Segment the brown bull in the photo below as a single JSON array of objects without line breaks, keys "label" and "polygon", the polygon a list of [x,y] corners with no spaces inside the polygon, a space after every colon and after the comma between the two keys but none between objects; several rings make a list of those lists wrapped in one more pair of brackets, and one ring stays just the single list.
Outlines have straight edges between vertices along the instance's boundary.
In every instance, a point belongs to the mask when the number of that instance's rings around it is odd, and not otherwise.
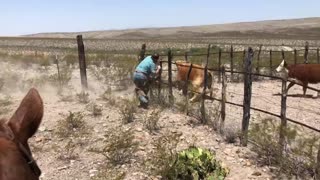
[{"label": "brown bull", "polygon": [[5,119],[0,120],[0,180],[38,180],[41,172],[35,161],[32,156],[28,143],[28,139],[34,135],[38,128],[41,122],[43,115],[43,103],[41,97],[36,89],[31,89],[26,96],[25,96],[20,105],[9,121],[3,120]]},{"label": "brown bull", "polygon": [[[200,97],[200,93],[202,93],[205,81],[204,71],[203,66],[195,64],[192,64],[192,69],[190,73],[189,80],[192,86],[194,92],[195,91],[196,92],[190,100],[190,102],[193,102]],[[184,89],[180,86],[183,86],[187,79],[188,74],[191,64],[190,62],[182,61],[176,61],[177,71],[176,81],[177,81],[179,89]],[[212,75],[209,71],[207,74],[207,83],[206,85],[210,93],[212,94]]]},{"label": "brown bull", "polygon": [[[295,84],[301,84],[303,87],[303,94],[306,95],[306,92],[308,84],[309,83],[315,84],[320,82],[320,64],[301,64],[289,65],[283,60],[281,64],[277,67],[276,71],[279,72],[284,71],[286,78],[292,79],[296,82],[291,82],[288,86],[287,91]],[[318,97],[318,92],[317,95]]]}]

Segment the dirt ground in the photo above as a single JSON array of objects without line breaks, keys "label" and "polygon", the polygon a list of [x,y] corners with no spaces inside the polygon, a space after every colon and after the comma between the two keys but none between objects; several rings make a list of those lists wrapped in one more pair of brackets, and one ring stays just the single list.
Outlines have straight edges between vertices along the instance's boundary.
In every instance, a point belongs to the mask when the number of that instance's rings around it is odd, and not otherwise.
[{"label": "dirt ground", "polygon": [[[92,72],[88,71],[89,95],[90,103],[80,103],[77,99],[77,93],[81,92],[79,69],[74,69],[68,87],[64,89],[64,94],[70,97],[67,101],[57,93],[57,87],[44,83],[37,87],[43,99],[45,111],[41,126],[35,136],[30,139],[30,143],[34,157],[42,171],[41,180],[95,179],[100,170],[101,165],[106,164],[106,158],[102,155],[89,150],[103,145],[104,135],[121,127],[125,129],[133,128],[135,141],[139,142],[139,147],[135,157],[125,164],[116,168],[126,173],[125,180],[156,179],[161,178],[148,175],[143,168],[143,159],[147,159],[147,155],[151,153],[153,149],[152,142],[160,136],[169,133],[182,133],[177,149],[184,149],[193,144],[200,147],[207,148],[216,151],[217,158],[231,170],[226,179],[276,179],[270,167],[261,167],[257,164],[254,153],[250,151],[248,147],[240,147],[238,142],[234,144],[227,144],[222,137],[215,132],[210,126],[200,125],[197,119],[187,116],[175,109],[165,109],[161,114],[158,124],[159,130],[151,133],[144,126],[144,118],[157,107],[152,105],[148,110],[140,109],[136,112],[134,122],[126,124],[122,124],[119,107],[100,97],[106,90],[110,89],[110,85],[104,84],[97,80]],[[0,67],[7,67],[5,72],[0,73],[3,78],[11,72],[16,74],[20,80],[12,84],[5,84],[0,93],[0,97],[10,97],[12,103],[8,106],[8,110],[0,116],[9,118],[12,114],[29,88],[35,84],[23,86],[24,80],[51,74],[56,71],[55,66],[50,66],[45,69],[36,65],[25,68],[23,66],[4,63]],[[320,128],[320,118],[318,109],[319,99],[300,97],[296,94],[302,94],[302,88],[295,86],[288,94],[294,94],[288,97],[288,107],[287,116],[305,123],[314,127]],[[76,155],[76,158],[61,158],[66,152],[68,142],[76,140],[69,138],[58,138],[55,133],[61,119],[66,118],[69,112],[82,112],[90,134],[78,139],[72,153]],[[280,98],[281,82],[267,80],[253,83],[253,89],[252,106],[280,114]],[[242,116],[242,108],[227,105],[227,111],[226,126],[234,126],[240,129]],[[243,83],[228,83],[227,92],[228,92],[227,101],[242,103]],[[128,82],[126,87],[121,90],[112,89],[111,93],[117,104],[122,99],[129,99],[133,97],[133,85]],[[91,107],[92,102],[102,107],[102,115],[93,117]],[[257,121],[266,115],[252,111],[252,121]],[[220,95],[220,85],[215,84],[216,96]],[[214,103],[207,101],[208,107]]]}]

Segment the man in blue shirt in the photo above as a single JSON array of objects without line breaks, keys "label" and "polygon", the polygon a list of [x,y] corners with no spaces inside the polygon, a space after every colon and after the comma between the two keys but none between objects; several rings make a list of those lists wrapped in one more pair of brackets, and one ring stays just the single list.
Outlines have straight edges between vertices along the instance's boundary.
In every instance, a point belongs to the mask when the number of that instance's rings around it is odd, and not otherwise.
[{"label": "man in blue shirt", "polygon": [[142,60],[136,68],[134,73],[133,80],[136,87],[135,90],[140,102],[140,106],[144,108],[147,108],[149,100],[147,95],[149,90],[149,81],[150,81],[156,78],[159,73],[160,69],[160,68],[159,64],[157,67],[157,65],[159,58],[159,54],[156,53],[151,56],[147,56],[143,61]]}]

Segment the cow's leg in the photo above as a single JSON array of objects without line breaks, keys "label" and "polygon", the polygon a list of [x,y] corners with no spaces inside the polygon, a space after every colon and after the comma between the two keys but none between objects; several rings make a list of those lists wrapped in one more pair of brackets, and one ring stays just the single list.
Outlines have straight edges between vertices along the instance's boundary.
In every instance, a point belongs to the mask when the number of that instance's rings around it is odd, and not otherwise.
[{"label": "cow's leg", "polygon": [[290,83],[287,88],[287,92],[288,94],[288,90],[293,86],[294,86],[295,83],[294,82],[290,82]]},{"label": "cow's leg", "polygon": [[306,96],[306,92],[308,84],[308,82],[303,82],[303,95]]},{"label": "cow's leg", "polygon": [[194,91],[193,96],[190,100],[190,102],[194,102],[198,100],[201,95],[202,91],[201,90],[201,86],[197,85],[194,85],[194,87],[195,93]]}]

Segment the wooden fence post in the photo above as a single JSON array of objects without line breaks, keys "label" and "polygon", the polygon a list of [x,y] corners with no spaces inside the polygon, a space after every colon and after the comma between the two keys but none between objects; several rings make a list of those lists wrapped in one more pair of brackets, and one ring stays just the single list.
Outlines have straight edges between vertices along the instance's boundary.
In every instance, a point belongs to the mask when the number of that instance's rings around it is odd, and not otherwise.
[{"label": "wooden fence post", "polygon": [[286,86],[287,88],[287,83],[286,79],[282,79],[282,86],[281,103],[281,115],[280,113],[281,119],[280,131],[279,142],[279,150],[281,154],[284,149],[285,145],[285,133],[287,125],[286,114],[286,105],[287,95],[287,91]]},{"label": "wooden fence post", "polygon": [[271,48],[269,54],[269,58],[270,72],[270,76],[272,76],[272,70],[273,72],[272,67],[272,52]]},{"label": "wooden fence post", "polygon": [[221,114],[220,129],[220,133],[223,134],[224,134],[224,125],[226,114],[226,108],[225,110],[226,104],[226,79],[225,68],[223,65],[221,69],[222,79],[222,89],[221,94],[222,98],[220,99],[222,99],[221,104]]},{"label": "wooden fence post", "polygon": [[298,50],[294,49],[294,64],[297,64],[297,51]]},{"label": "wooden fence post", "polygon": [[185,52],[185,61],[188,62],[188,52]]},{"label": "wooden fence post", "polygon": [[307,41],[305,44],[305,48],[304,59],[304,63],[306,64],[310,63],[308,61],[308,54],[309,48],[309,44]]},{"label": "wooden fence post", "polygon": [[282,48],[281,54],[282,52],[282,60],[286,59],[285,58],[285,53],[283,49]]},{"label": "wooden fence post", "polygon": [[319,52],[319,48],[317,48],[317,62],[319,65],[320,61]]},{"label": "wooden fence post", "polygon": [[138,59],[140,63],[145,57],[146,47],[146,44],[142,44],[142,45],[139,55],[139,59]]},{"label": "wooden fence post", "polygon": [[88,87],[87,78],[86,70],[86,66],[85,53],[84,46],[83,42],[82,35],[77,35],[78,52],[79,60],[80,73],[81,79],[82,88],[85,89],[89,88]]},{"label": "wooden fence post", "polygon": [[161,98],[161,91],[162,77],[161,79],[162,71],[162,65],[163,67],[162,62],[161,60],[160,62],[159,65],[160,63],[160,68],[161,68],[159,72],[159,75],[158,82],[159,80],[158,85],[158,99],[160,102]]},{"label": "wooden fence post", "polygon": [[233,53],[233,45],[231,45],[230,54],[230,62],[231,74],[231,78],[232,82],[234,78],[233,76],[233,72],[234,68],[233,65],[234,67],[233,56],[234,58]]},{"label": "wooden fence post", "polygon": [[58,76],[59,84],[59,89],[63,88],[62,87],[61,77],[60,73],[59,62],[58,57],[59,56],[55,55],[55,61],[57,65]]},{"label": "wooden fence post", "polygon": [[201,95],[202,99],[201,97],[201,105],[200,109],[201,115],[201,123],[203,124],[207,124],[207,119],[205,111],[205,98],[207,83],[208,79],[207,81],[207,63],[204,70],[204,84],[203,91]]},{"label": "wooden fence post", "polygon": [[[218,61],[218,67],[221,68],[221,58],[222,52],[221,48],[219,48]],[[218,74],[218,81],[220,84],[221,80],[221,71],[219,71]]]},{"label": "wooden fence post", "polygon": [[210,55],[211,44],[208,45],[207,53],[206,62],[208,62]]},{"label": "wooden fence post", "polygon": [[257,64],[256,73],[259,73],[260,69],[260,57],[262,46],[261,44],[259,47],[259,49],[257,59]]},{"label": "wooden fence post", "polygon": [[244,68],[245,64],[246,54],[246,50],[244,48],[243,52],[243,55],[242,64],[243,62],[242,67],[242,71],[245,71],[245,66]]},{"label": "wooden fence post", "polygon": [[315,169],[315,180],[320,180],[320,143],[319,145],[317,157],[317,161]]},{"label": "wooden fence post", "polygon": [[172,54],[171,49],[168,49],[168,77],[169,93],[169,101],[170,105],[173,105],[173,97],[172,82]]},{"label": "wooden fence post", "polygon": [[184,92],[182,93],[185,93],[186,97],[186,105],[185,112],[187,116],[189,112],[188,113],[189,105],[189,95],[188,90],[189,84],[189,80],[192,69],[193,64],[191,63],[189,68],[185,84],[185,87],[183,88]]},{"label": "wooden fence post", "polygon": [[252,90],[252,74],[251,76],[252,68],[252,62],[254,53],[251,47],[250,48],[249,46],[248,51],[245,61],[245,65],[244,84],[244,92],[243,111],[242,129],[241,144],[243,146],[247,146],[248,138],[248,131],[250,115],[251,98]]}]

